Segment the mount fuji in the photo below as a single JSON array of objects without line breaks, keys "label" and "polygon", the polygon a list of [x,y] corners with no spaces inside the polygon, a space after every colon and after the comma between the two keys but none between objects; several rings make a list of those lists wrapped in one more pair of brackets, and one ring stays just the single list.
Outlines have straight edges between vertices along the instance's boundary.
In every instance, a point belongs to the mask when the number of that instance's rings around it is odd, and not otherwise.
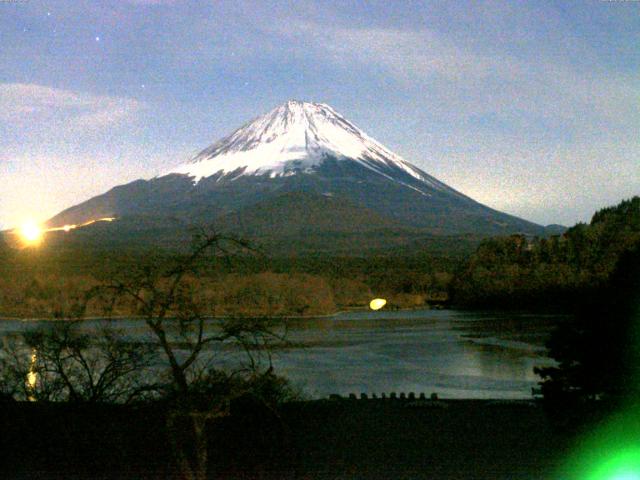
[{"label": "mount fuji", "polygon": [[128,225],[135,230],[180,228],[192,224],[209,224],[218,229],[279,242],[305,241],[307,245],[333,244],[336,238],[366,239],[379,238],[378,245],[392,246],[427,235],[490,235],[516,233],[544,235],[544,227],[492,209],[462,194],[403,159],[369,136],[326,104],[290,101],[251,121],[202,151],[189,160],[157,177],[118,186],[103,194],[63,211],[48,221],[48,226],[79,225],[98,218],[114,217],[120,221],[112,224]]},{"label": "mount fuji", "polygon": [[326,104],[307,103],[291,100],[285,104],[252,121],[198,154],[194,159],[169,172],[188,175],[196,181],[218,174],[218,181],[224,178],[232,180],[245,175],[267,175],[271,178],[294,175],[298,173],[314,173],[326,159],[349,160],[390,180],[427,195],[430,193],[404,182],[407,174],[436,189],[457,193],[404,160],[367,135]]}]

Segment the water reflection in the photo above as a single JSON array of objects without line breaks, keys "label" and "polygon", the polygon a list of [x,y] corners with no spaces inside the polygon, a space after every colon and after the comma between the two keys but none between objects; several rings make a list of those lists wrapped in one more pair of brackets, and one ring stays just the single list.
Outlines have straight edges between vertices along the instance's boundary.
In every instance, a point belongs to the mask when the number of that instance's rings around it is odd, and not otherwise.
[{"label": "water reflection", "polygon": [[[465,312],[440,310],[402,312],[354,312],[316,319],[292,320],[288,322],[290,347],[277,350],[273,355],[274,369],[302,387],[312,397],[324,397],[330,394],[407,392],[426,393],[436,392],[443,398],[527,398],[539,379],[533,374],[533,366],[553,363],[544,356],[543,344],[551,329],[563,317],[546,315]],[[114,323],[133,341],[153,341],[152,337],[141,320],[119,320]],[[231,345],[208,353],[218,364],[231,365],[242,356]],[[28,328],[29,323],[0,321],[0,336]],[[88,330],[101,328],[105,322],[91,320],[82,326]],[[27,380],[35,386],[36,372]]]},{"label": "water reflection", "polygon": [[410,312],[360,312],[341,315],[335,318],[300,322],[292,329],[290,336],[298,348],[278,353],[275,363],[277,369],[294,380],[303,383],[311,394],[318,397],[330,394],[401,392],[438,392],[442,398],[528,398],[538,379],[533,372],[533,366],[553,363],[544,354],[543,344],[553,324],[560,319],[555,316],[539,316],[528,314],[474,314],[452,311],[414,311]]},{"label": "water reflection", "polygon": [[29,392],[28,401],[36,401],[36,397],[32,394],[34,393],[37,381],[36,363],[37,361],[37,350],[33,348],[31,357],[29,371],[27,375],[26,381],[27,391]]}]

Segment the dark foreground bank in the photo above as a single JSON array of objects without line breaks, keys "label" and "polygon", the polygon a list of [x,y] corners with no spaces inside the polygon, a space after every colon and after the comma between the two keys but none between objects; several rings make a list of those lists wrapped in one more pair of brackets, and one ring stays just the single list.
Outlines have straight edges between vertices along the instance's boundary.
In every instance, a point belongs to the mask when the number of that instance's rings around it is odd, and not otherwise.
[{"label": "dark foreground bank", "polygon": [[[530,402],[452,401],[413,402],[396,400],[341,400],[290,403],[284,406],[278,416],[250,404],[234,406],[232,416],[219,421],[210,428],[209,478],[253,479],[290,478],[323,479],[327,478],[530,479],[551,478],[553,470],[565,456],[571,439],[569,435],[551,425],[541,406]],[[84,406],[8,403],[0,406],[2,460],[0,478],[21,479],[133,479],[178,478],[173,463],[163,407]]]}]

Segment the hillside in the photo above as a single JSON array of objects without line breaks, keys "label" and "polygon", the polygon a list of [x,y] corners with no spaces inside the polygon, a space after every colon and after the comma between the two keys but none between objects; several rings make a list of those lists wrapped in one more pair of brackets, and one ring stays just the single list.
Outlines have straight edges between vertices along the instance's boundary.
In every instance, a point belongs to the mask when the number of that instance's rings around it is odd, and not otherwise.
[{"label": "hillside", "polygon": [[458,272],[452,287],[452,298],[455,303],[464,305],[513,307],[570,305],[575,299],[592,289],[600,288],[608,279],[622,254],[640,243],[640,197],[636,196],[615,206],[604,208],[594,214],[589,224],[580,223],[570,228],[563,234],[546,238],[528,239],[519,235],[487,239],[481,242],[477,250]]}]

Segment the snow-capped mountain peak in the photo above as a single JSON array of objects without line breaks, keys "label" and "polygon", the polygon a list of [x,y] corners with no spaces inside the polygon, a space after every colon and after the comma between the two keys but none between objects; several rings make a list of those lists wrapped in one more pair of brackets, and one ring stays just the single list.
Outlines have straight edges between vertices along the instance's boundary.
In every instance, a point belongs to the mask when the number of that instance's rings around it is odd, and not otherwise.
[{"label": "snow-capped mountain peak", "polygon": [[450,189],[404,160],[373,139],[326,104],[290,100],[284,104],[251,121],[199,153],[189,161],[168,172],[189,175],[197,182],[204,178],[219,174],[221,178],[229,177],[233,179],[246,175],[288,176],[300,172],[310,172],[326,158],[355,161],[379,174],[389,177],[389,169],[400,170],[421,181],[428,183],[431,188]]},{"label": "snow-capped mountain peak", "polygon": [[[356,253],[367,245],[375,250],[413,245],[426,233],[433,235],[528,233],[544,234],[544,228],[489,208],[458,192],[398,156],[370,137],[326,104],[301,102],[292,100],[249,122],[167,174],[147,180],[140,179],[117,187],[61,212],[47,222],[50,228],[89,223],[98,218],[115,217],[121,220],[113,227],[124,233],[127,240],[144,231],[150,240],[164,246],[185,241],[185,224],[205,225],[283,246],[289,251],[291,245],[301,241],[312,252],[335,251]],[[158,234],[159,225],[172,240]],[[96,240],[104,236],[98,228]]]}]

